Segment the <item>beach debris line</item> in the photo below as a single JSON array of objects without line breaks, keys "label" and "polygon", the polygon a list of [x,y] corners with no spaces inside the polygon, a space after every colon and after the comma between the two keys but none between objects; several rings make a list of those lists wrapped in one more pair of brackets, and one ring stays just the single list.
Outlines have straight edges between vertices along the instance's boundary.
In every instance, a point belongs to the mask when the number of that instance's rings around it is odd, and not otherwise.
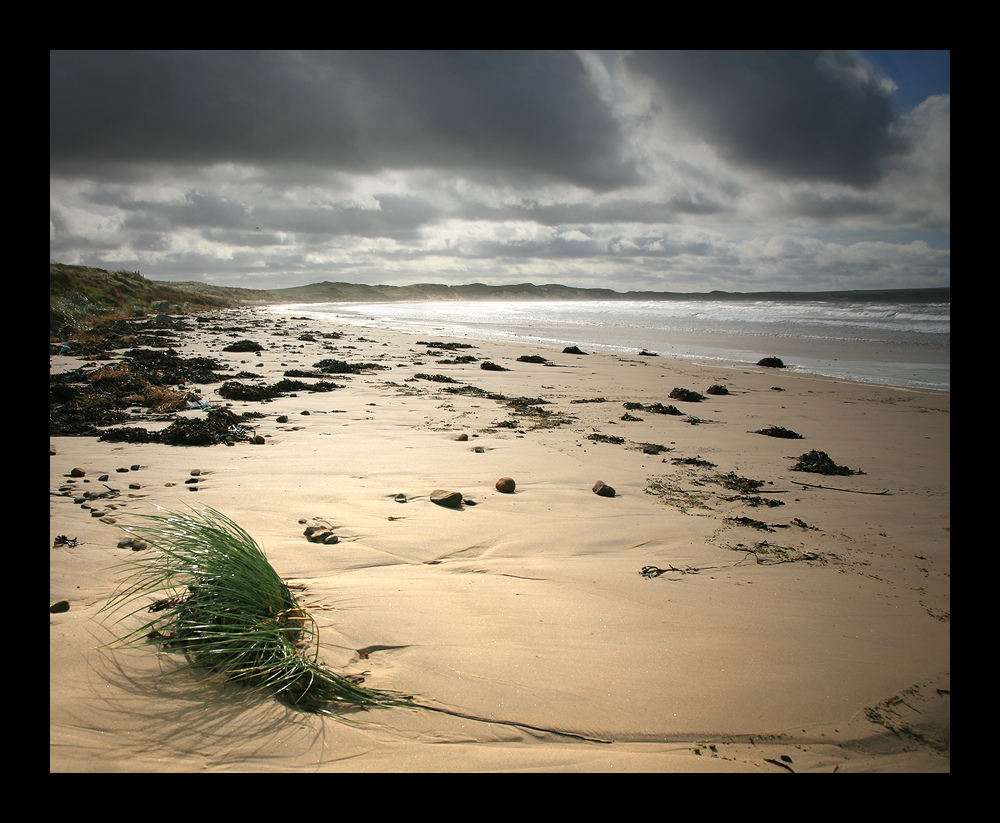
[{"label": "beach debris line", "polygon": [[290,707],[305,712],[335,715],[338,710],[384,705],[410,705],[409,696],[362,686],[362,676],[336,673],[318,658],[317,624],[266,559],[265,553],[251,536],[225,515],[207,507],[203,509],[143,516],[143,524],[126,527],[146,539],[151,549],[134,554],[125,565],[130,571],[102,611],[114,613],[125,612],[119,623],[145,611],[157,615],[121,637],[113,646],[158,646],[162,651],[182,654],[188,662],[180,668],[220,682],[232,682],[269,694]]}]

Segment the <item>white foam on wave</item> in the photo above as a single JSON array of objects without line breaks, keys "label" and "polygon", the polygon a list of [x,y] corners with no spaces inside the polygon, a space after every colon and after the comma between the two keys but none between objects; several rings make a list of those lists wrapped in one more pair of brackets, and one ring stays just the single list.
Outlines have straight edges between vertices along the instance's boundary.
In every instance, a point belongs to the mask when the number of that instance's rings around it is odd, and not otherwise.
[{"label": "white foam on wave", "polygon": [[332,314],[347,324],[372,325],[393,330],[481,340],[513,341],[548,346],[577,345],[611,353],[628,354],[646,350],[669,356],[742,364],[754,363],[763,356],[779,356],[810,372],[865,382],[949,390],[950,386],[950,305],[751,301],[415,301],[359,304],[335,303],[271,307],[278,313],[328,317]]}]

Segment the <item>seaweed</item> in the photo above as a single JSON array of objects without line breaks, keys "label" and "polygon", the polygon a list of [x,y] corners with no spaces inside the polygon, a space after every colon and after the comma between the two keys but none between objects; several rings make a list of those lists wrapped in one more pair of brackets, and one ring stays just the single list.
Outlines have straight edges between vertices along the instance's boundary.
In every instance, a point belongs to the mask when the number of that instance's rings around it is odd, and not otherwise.
[{"label": "seaweed", "polygon": [[766,428],[754,431],[754,433],[777,438],[790,439],[803,439],[802,435],[798,433],[780,426],[771,426]]},{"label": "seaweed", "polygon": [[794,471],[808,472],[831,476],[850,476],[856,474],[864,474],[859,470],[855,471],[845,466],[838,465],[823,451],[813,450],[800,456],[797,463],[790,468]]}]

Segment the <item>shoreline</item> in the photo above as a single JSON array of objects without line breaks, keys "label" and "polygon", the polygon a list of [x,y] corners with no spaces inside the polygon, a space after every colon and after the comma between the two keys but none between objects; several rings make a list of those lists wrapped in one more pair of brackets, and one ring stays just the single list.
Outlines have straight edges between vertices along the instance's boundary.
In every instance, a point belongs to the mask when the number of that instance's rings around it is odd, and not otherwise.
[{"label": "shoreline", "polygon": [[[950,771],[950,395],[755,367],[725,367],[661,356],[569,355],[548,347],[493,341],[456,349],[421,345],[466,341],[311,320],[277,319],[261,309],[217,311],[170,343],[182,357],[213,356],[269,385],[328,356],[383,367],[330,378],[343,388],[278,396],[269,402],[230,401],[234,411],[254,411],[264,444],[198,447],[100,442],[92,437],[50,437],[50,599],[69,599],[70,611],[50,616],[50,767],[52,771],[787,771]],[[96,613],[114,587],[120,525],[155,508],[206,504],[232,517],[262,545],[279,573],[302,586],[320,624],[321,655],[331,666],[484,719],[480,721],[396,709],[371,711],[355,724],[300,715],[265,700],[239,700],[162,680],[156,652],[108,655],[95,649],[106,633]],[[815,448],[863,474],[829,477],[789,470],[796,456]],[[104,523],[64,487],[121,490]],[[731,474],[763,481],[758,495],[782,504],[758,507],[714,478]],[[315,517],[330,521],[340,541],[328,546],[307,542],[302,529]],[[719,382],[730,392],[691,403],[667,399],[675,386],[703,393]],[[462,509],[445,509],[428,499],[438,487],[463,492]],[[246,337],[266,346],[260,353],[222,353],[223,346]],[[79,368],[87,359],[53,355],[49,373]],[[803,440],[778,439],[753,432],[772,425],[802,433]],[[654,414],[640,407],[674,403],[683,415]],[[495,398],[542,398],[546,403],[516,406]],[[513,495],[494,488],[504,475],[517,481]],[[614,487],[614,498],[591,491],[598,479]],[[74,547],[54,544],[61,534],[78,540]],[[510,371],[483,371],[484,359]],[[674,459],[713,462],[712,469]]]},{"label": "shoreline", "polygon": [[[785,334],[679,328],[617,330],[616,337],[624,341],[631,334],[634,339],[613,344],[594,339],[602,336],[601,329],[582,325],[548,326],[541,320],[542,331],[531,321],[505,326],[484,325],[478,318],[463,323],[447,317],[422,319],[388,317],[377,320],[350,303],[329,303],[333,311],[316,311],[311,304],[277,304],[257,307],[276,316],[304,315],[320,319],[334,319],[347,325],[413,334],[422,322],[457,339],[554,347],[578,345],[615,356],[634,356],[645,350],[662,356],[738,368],[753,367],[761,358],[781,354],[791,372],[857,382],[934,391],[950,392],[950,352],[935,346],[927,348],[910,343],[843,338],[816,338]],[[388,303],[360,305],[394,305]]]}]

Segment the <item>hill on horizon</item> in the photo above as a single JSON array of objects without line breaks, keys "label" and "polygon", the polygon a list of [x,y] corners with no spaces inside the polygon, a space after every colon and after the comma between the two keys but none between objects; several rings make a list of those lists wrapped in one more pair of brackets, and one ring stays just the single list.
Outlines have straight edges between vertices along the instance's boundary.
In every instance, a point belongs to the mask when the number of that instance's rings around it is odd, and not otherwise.
[{"label": "hill on horizon", "polygon": [[423,283],[404,286],[357,284],[328,281],[280,289],[252,289],[217,286],[193,281],[152,281],[135,271],[113,271],[78,265],[50,263],[50,336],[64,335],[102,316],[117,315],[140,316],[154,312],[175,313],[285,303],[354,302],[386,302],[432,300],[816,300],[840,301],[950,302],[950,288],[797,292],[791,291],[729,292],[720,291],[692,292],[617,291],[599,288],[583,288],[554,284],[537,285],[532,283],[498,286],[477,283],[458,285]]}]

